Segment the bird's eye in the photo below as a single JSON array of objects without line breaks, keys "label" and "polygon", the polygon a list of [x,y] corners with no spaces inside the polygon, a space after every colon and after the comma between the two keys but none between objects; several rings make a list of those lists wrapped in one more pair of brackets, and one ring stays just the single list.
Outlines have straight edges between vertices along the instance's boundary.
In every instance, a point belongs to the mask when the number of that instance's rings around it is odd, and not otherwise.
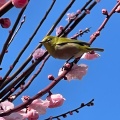
[{"label": "bird's eye", "polygon": [[48,37],[47,42],[49,42],[53,39],[49,38]]}]

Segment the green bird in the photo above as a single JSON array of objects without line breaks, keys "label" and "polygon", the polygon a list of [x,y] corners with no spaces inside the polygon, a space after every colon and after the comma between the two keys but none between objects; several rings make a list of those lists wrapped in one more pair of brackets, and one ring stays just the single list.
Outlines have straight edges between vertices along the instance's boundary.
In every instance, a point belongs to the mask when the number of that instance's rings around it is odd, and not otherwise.
[{"label": "green bird", "polygon": [[99,51],[101,52],[105,50],[101,48],[93,48],[89,47],[90,45],[90,44],[86,42],[73,39],[66,38],[62,37],[51,36],[47,36],[41,41],[43,42],[39,42],[43,44],[52,57],[60,59],[64,59],[77,58],[84,54],[84,53],[92,51]]}]

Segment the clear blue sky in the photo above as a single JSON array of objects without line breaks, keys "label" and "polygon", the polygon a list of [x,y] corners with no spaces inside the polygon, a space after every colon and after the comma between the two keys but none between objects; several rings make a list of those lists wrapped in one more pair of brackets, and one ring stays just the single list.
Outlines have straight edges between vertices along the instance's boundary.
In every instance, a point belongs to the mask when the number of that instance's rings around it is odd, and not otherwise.
[{"label": "clear blue sky", "polygon": [[[94,98],[95,99],[94,103],[96,104],[92,107],[86,107],[80,110],[78,114],[76,113],[72,116],[68,115],[67,120],[120,120],[120,113],[119,115],[120,108],[120,103],[119,105],[120,97],[119,93],[120,89],[120,75],[119,71],[120,63],[119,65],[120,59],[119,47],[120,41],[119,42],[120,34],[119,30],[120,26],[120,14],[116,13],[111,18],[105,27],[102,31],[101,34],[92,45],[92,46],[96,47],[100,47],[105,49],[100,58],[91,61],[83,60],[79,61],[79,64],[83,63],[88,65],[88,71],[85,77],[81,80],[74,80],[70,82],[62,80],[52,91],[54,93],[59,93],[63,95],[66,99],[65,103],[61,107],[54,109],[48,109],[45,115],[40,116],[40,120],[42,120],[51,116],[55,116],[68,111],[77,107],[83,102],[87,102]],[[0,72],[0,76],[3,76],[8,69],[14,59],[22,48],[22,47],[27,41],[35,29],[37,25],[46,11],[52,0],[46,0],[42,1],[38,0],[31,0],[27,10],[25,12],[26,17],[26,21],[20,31],[15,38],[15,39],[11,45],[8,50],[9,51],[5,56],[4,60],[1,66],[4,69]],[[101,14],[101,9],[106,8],[109,12],[116,3],[116,0],[110,0],[109,2],[103,0],[95,6],[92,10],[90,14],[86,16],[84,20],[71,32],[69,36],[73,35],[81,29],[85,29],[87,27],[92,27],[89,33],[83,35],[81,40],[89,41],[89,38],[92,33],[95,32],[102,22],[104,20],[105,16]],[[70,0],[60,1],[62,0],[57,0],[56,4],[48,18],[37,34],[34,38],[29,47],[20,60],[18,64],[13,72],[21,65],[24,60],[26,60],[29,55],[34,49],[37,45],[39,41],[43,38],[55,21],[65,7],[66,7]],[[33,84],[29,88],[23,95],[27,95],[32,96],[51,82],[47,78],[47,74],[53,74],[56,78],[59,68],[63,65],[65,61],[56,59],[50,57],[43,70],[39,76],[35,80]],[[18,13],[21,10],[14,8],[4,15],[4,17],[8,17],[12,20],[12,26]],[[12,27],[8,29],[4,29],[0,28],[0,51],[5,40],[8,34],[8,32]],[[73,6],[68,12],[75,12],[84,5],[85,1],[76,0],[75,4]],[[65,15],[63,19],[58,25],[66,25],[67,21],[65,21],[66,17]],[[15,101],[15,105],[22,102],[20,99],[22,95]],[[51,34],[55,36],[55,31]],[[46,95],[42,98],[45,99]]]}]

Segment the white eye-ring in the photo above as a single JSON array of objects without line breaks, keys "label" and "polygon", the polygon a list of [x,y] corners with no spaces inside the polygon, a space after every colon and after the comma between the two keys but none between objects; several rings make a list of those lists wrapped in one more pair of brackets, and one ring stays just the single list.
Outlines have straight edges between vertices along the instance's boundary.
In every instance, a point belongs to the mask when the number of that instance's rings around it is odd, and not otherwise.
[{"label": "white eye-ring", "polygon": [[52,39],[50,38],[48,38],[47,40],[48,44]]}]

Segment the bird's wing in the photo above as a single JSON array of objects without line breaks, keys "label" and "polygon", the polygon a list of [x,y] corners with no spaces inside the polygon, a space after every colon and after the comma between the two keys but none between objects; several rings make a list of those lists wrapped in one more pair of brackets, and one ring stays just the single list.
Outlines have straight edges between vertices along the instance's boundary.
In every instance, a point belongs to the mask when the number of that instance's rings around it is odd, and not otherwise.
[{"label": "bird's wing", "polygon": [[57,39],[61,39],[57,41],[56,44],[57,45],[61,45],[69,43],[74,43],[84,46],[82,45],[86,45],[89,46],[90,44],[86,42],[72,39],[64,38],[59,38]]}]

